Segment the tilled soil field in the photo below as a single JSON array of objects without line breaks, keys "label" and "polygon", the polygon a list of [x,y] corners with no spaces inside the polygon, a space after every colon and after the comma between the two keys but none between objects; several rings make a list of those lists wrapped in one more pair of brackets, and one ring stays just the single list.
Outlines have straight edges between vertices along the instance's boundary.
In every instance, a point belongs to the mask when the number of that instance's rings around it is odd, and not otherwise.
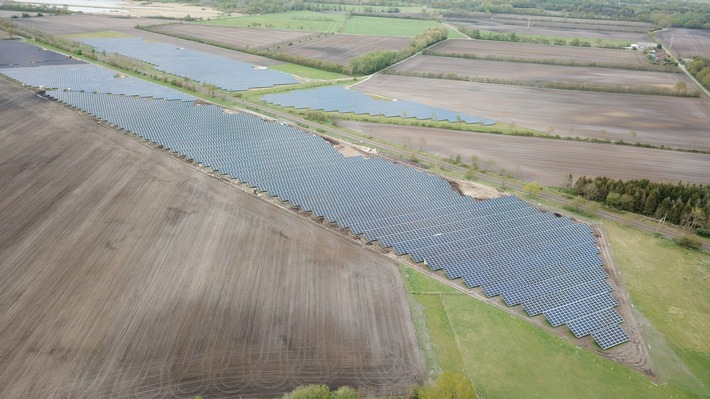
[{"label": "tilled soil field", "polygon": [[548,83],[558,83],[583,86],[611,86],[615,89],[622,88],[642,90],[650,90],[657,89],[674,91],[674,86],[680,81],[686,82],[687,87],[692,88],[693,83],[685,74],[626,70],[622,69],[532,64],[444,57],[419,55],[393,67],[395,71],[442,74],[445,76],[450,73],[476,79],[488,79],[519,83],[525,85],[538,85]]},{"label": "tilled soil field", "polygon": [[[525,181],[537,181],[544,185],[561,186],[564,182],[564,176],[571,173],[575,181],[579,176],[605,176],[622,179],[645,179],[675,183],[682,181],[691,183],[710,184],[708,169],[710,155],[606,144],[576,142],[530,137],[509,136],[416,127],[385,125],[343,121],[341,125],[365,135],[387,140],[400,145],[407,145],[418,148],[420,144],[425,151],[452,158],[460,155],[463,162],[470,163],[471,157],[476,156],[482,169],[491,168],[495,171],[506,171]],[[495,163],[488,166],[491,160]]]},{"label": "tilled soil field", "polygon": [[354,87],[360,90],[392,98],[404,99],[460,112],[469,113],[562,136],[587,137],[616,141],[637,142],[661,146],[703,150],[710,150],[708,135],[710,128],[710,101],[705,98],[683,98],[667,96],[636,95],[534,88],[432,79],[413,78],[388,75],[378,75]]},{"label": "tilled soil field", "polygon": [[404,48],[411,42],[411,38],[397,37],[365,36],[358,35],[332,35],[309,41],[307,41],[284,48],[278,51],[283,53],[304,58],[309,58],[326,61],[342,65],[347,65],[352,58],[374,51],[398,51]]},{"label": "tilled soil field", "polygon": [[259,199],[148,146],[58,104],[0,78],[0,116],[4,124],[0,134],[0,276],[0,397],[11,398],[88,397],[92,398],[203,397],[220,398],[276,396],[298,385],[310,383],[361,386],[376,392],[401,392],[422,378],[423,366],[397,265],[378,254],[311,221]]},{"label": "tilled soil field", "polygon": [[642,52],[631,50],[605,49],[601,48],[545,45],[479,40],[450,39],[432,47],[433,52],[448,53],[470,54],[481,57],[487,56],[534,60],[553,60],[558,63],[572,62],[583,63],[625,64],[640,65],[649,64]]},{"label": "tilled soil field", "polygon": [[160,25],[152,28],[161,33],[165,33],[170,35],[191,36],[201,40],[221,43],[235,47],[264,48],[276,45],[288,45],[289,42],[299,41],[314,35],[314,32],[304,32],[287,30],[229,27],[181,23],[181,24]]},{"label": "tilled soil field", "polygon": [[520,26],[537,26],[584,30],[597,31],[606,31],[645,33],[654,28],[652,24],[644,22],[625,21],[601,19],[587,19],[563,17],[562,16],[509,14],[486,14],[481,12],[473,13],[467,18],[452,18],[449,20],[461,22],[495,21],[501,24],[506,24]]},{"label": "tilled soil field", "polygon": [[456,26],[465,26],[469,28],[484,31],[507,33],[513,33],[521,35],[538,35],[550,37],[573,38],[585,39],[592,41],[600,39],[607,40],[616,40],[627,41],[629,44],[649,40],[646,32],[637,32],[619,31],[615,29],[586,29],[582,26],[576,28],[572,28],[565,24],[561,24],[557,25],[548,23],[531,22],[529,29],[527,26],[527,21],[523,24],[516,23],[516,21],[501,20],[495,19],[478,19],[467,21],[456,21]]},{"label": "tilled soil field", "polygon": [[[710,59],[710,31],[705,30],[693,29],[671,28],[656,32],[656,36],[663,44],[666,48],[670,47],[670,51],[677,57],[687,57],[702,56]],[[672,39],[672,48],[671,46]]]}]

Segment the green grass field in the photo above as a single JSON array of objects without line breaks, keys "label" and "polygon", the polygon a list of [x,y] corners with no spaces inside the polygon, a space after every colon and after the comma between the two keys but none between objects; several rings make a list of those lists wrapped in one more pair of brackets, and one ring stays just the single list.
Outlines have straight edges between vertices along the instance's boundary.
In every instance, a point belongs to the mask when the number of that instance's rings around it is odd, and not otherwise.
[{"label": "green grass field", "polygon": [[60,37],[72,40],[94,38],[126,38],[131,36],[127,34],[115,31],[108,30],[106,31],[102,31],[90,32],[74,34],[64,35]]},{"label": "green grass field", "polygon": [[657,373],[671,384],[701,395],[710,396],[710,341],[706,332],[710,330],[710,255],[680,248],[669,240],[657,238],[616,224],[604,222],[604,226],[616,261],[635,307],[650,324],[651,328],[643,330],[647,339],[654,342],[650,349]]},{"label": "green grass field", "polygon": [[656,386],[647,376],[575,346],[575,338],[560,338],[481,301],[459,293],[454,289],[410,268],[404,268],[406,288],[414,305],[420,307],[438,366],[444,371],[465,371],[483,398],[539,398],[686,398],[710,395],[708,384],[710,373],[710,342],[705,336],[710,327],[710,255],[682,249],[671,242],[628,228],[604,222],[605,232],[613,250],[616,264],[621,271],[635,308],[642,313],[644,334],[650,347],[654,370],[663,381]]},{"label": "green grass field", "polygon": [[[349,34],[355,34],[381,36],[412,37],[416,36],[426,29],[432,27],[443,27],[442,23],[431,20],[419,20],[395,18],[372,17],[354,16],[348,20],[344,33]],[[464,38],[466,37],[455,31],[449,29],[449,38]]]},{"label": "green grass field", "polygon": [[345,14],[329,14],[307,11],[289,11],[291,12],[262,15],[251,15],[239,17],[217,19],[201,22],[202,24],[237,27],[251,27],[275,29],[295,30],[321,32],[337,32],[341,27],[345,19]]},{"label": "green grass field", "polygon": [[348,76],[333,72],[325,71],[314,68],[288,63],[287,63],[270,66],[268,68],[292,74],[300,77],[312,79],[327,80],[348,78]]}]

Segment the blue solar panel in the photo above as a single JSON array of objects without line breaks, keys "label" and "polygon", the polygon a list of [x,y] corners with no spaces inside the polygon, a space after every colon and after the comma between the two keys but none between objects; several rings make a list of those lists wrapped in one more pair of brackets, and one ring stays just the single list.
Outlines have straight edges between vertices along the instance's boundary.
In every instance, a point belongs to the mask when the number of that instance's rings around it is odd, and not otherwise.
[{"label": "blue solar panel", "polygon": [[159,70],[175,75],[189,78],[202,83],[210,83],[228,91],[240,91],[255,88],[271,87],[277,85],[299,83],[292,75],[278,71],[210,54],[188,49],[181,48],[170,44],[145,41],[141,38],[97,38],[93,39],[81,39],[82,42],[99,50],[120,54],[147,62],[154,65]]},{"label": "blue solar panel", "polygon": [[293,107],[299,109],[305,108],[330,112],[335,111],[342,113],[367,114],[374,116],[382,115],[388,117],[415,118],[421,120],[431,119],[437,121],[462,122],[469,124],[481,123],[485,125],[492,125],[496,122],[463,113],[456,113],[452,111],[433,107],[408,101],[375,99],[362,92],[347,89],[339,86],[290,91],[286,93],[269,94],[261,97],[262,101],[285,107]]},{"label": "blue solar panel", "polygon": [[34,87],[42,87],[46,89],[55,89],[140,96],[189,101],[195,101],[195,97],[164,86],[158,85],[139,79],[119,74],[112,70],[92,64],[83,63],[72,65],[57,65],[28,68],[21,67],[0,69],[1,73],[13,79]]},{"label": "blue solar panel", "polygon": [[[97,73],[82,83],[72,76],[81,70],[69,65],[64,72],[41,66],[33,69],[37,74],[24,74],[14,71],[16,77],[34,85],[83,85],[88,91],[64,90],[47,90],[48,95],[161,146],[310,212],[392,248],[399,254],[409,253],[415,261],[424,262],[433,270],[442,270],[451,278],[461,278],[470,287],[481,286],[486,295],[501,295],[509,306],[520,304],[532,315],[543,313],[553,326],[567,324],[577,337],[591,334],[604,350],[629,338],[617,325],[623,321],[614,309],[617,304],[610,292],[591,228],[538,210],[518,198],[506,197],[483,201],[458,195],[444,179],[380,158],[344,157],[321,137],[245,113],[227,113],[220,107],[193,102],[137,97],[144,92],[158,93],[162,88],[120,83],[124,80],[88,68],[87,73]],[[109,89],[126,95],[101,94]]]},{"label": "blue solar panel", "polygon": [[630,340],[630,338],[622,328],[618,325],[613,325],[601,330],[593,331],[591,334],[593,338],[600,346],[604,350],[608,349],[614,346],[621,344]]}]

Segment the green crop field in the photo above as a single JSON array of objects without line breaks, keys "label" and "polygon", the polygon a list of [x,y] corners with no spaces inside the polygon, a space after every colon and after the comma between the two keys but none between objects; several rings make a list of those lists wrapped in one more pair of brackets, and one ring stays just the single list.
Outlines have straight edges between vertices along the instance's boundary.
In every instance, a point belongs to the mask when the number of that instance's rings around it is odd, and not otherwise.
[{"label": "green crop field", "polygon": [[471,378],[480,396],[487,398],[539,397],[552,398],[685,398],[710,395],[710,391],[703,384],[710,374],[710,343],[703,338],[710,324],[710,255],[684,250],[665,240],[658,239],[635,230],[605,223],[604,227],[613,248],[617,266],[622,272],[636,309],[641,311],[646,319],[643,330],[650,346],[654,370],[664,382],[655,385],[647,376],[576,346],[573,338],[561,338],[483,302],[463,294],[411,268],[404,269],[405,284],[413,305],[422,310],[413,313],[418,324],[425,324],[436,364],[428,367],[445,371],[463,371]]},{"label": "green crop field", "polygon": [[[427,28],[436,27],[443,27],[444,25],[439,22],[431,20],[420,20],[396,18],[352,16],[348,21],[343,33],[350,34],[356,34],[380,36],[411,37],[415,37]],[[449,38],[464,38],[466,37],[457,32],[449,29]]]},{"label": "green crop field", "polygon": [[299,65],[290,63],[280,64],[271,66],[268,68],[292,74],[300,77],[312,79],[327,80],[348,78],[347,75],[340,74],[333,72],[325,71],[314,68]]},{"label": "green crop field", "polygon": [[216,19],[202,22],[202,24],[237,27],[249,27],[275,29],[295,30],[321,32],[337,32],[341,27],[345,19],[345,14],[329,14],[307,11],[290,11],[290,12],[262,15],[251,15],[239,17]]},{"label": "green crop field", "polygon": [[131,36],[125,33],[114,31],[109,30],[105,31],[101,31],[81,33],[65,35],[61,36],[67,39],[73,40],[95,38],[126,38]]}]

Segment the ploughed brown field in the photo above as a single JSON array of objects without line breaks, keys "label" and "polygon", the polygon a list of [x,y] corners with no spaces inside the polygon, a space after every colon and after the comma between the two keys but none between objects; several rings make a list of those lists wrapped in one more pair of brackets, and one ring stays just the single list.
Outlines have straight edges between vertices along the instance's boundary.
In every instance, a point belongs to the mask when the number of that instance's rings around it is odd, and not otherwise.
[{"label": "ploughed brown field", "polygon": [[537,35],[549,37],[572,38],[578,38],[582,40],[594,41],[600,39],[620,40],[629,42],[629,44],[648,40],[647,32],[638,32],[636,28],[631,31],[627,29],[618,30],[614,28],[590,26],[590,25],[570,28],[570,24],[556,24],[538,21],[531,21],[529,29],[526,20],[522,24],[517,21],[513,21],[502,19],[491,19],[482,18],[478,19],[461,21],[455,21],[455,26],[465,26],[472,29],[477,29],[482,31],[506,33],[513,33],[521,35]]},{"label": "ploughed brown field", "polygon": [[348,121],[342,121],[341,125],[366,135],[387,140],[397,144],[423,149],[428,152],[451,158],[461,155],[462,162],[470,164],[472,156],[476,156],[481,169],[492,169],[497,172],[506,172],[526,181],[538,181],[545,185],[560,186],[564,183],[563,177],[571,173],[575,180],[581,176],[605,176],[622,179],[645,179],[675,183],[680,180],[691,183],[710,184],[708,169],[710,155],[606,144],[567,141],[530,137],[509,136],[418,127],[373,124]]},{"label": "ploughed brown field", "polygon": [[[354,87],[363,91],[392,98],[403,99],[470,114],[562,136],[586,137],[616,141],[637,142],[661,146],[701,150],[710,150],[708,135],[710,131],[710,101],[705,98],[684,98],[668,96],[637,95],[535,88],[433,79],[414,78],[389,75],[378,75]],[[500,127],[508,131],[508,127]]]},{"label": "ploughed brown field", "polygon": [[[663,44],[666,48],[670,48],[671,53],[678,57],[687,57],[702,56],[706,58],[710,58],[710,31],[695,29],[670,28],[665,30],[657,31],[656,36]],[[672,40],[672,48],[671,45],[671,38]]]},{"label": "ploughed brown field", "polygon": [[472,54],[480,58],[487,56],[534,60],[553,60],[558,63],[574,62],[581,63],[626,64],[639,65],[649,64],[642,52],[633,50],[610,49],[587,47],[558,46],[479,40],[451,39],[431,47],[432,51],[443,53]]},{"label": "ploughed brown field", "polygon": [[311,32],[303,32],[287,30],[215,26],[194,24],[182,24],[159,25],[151,28],[159,32],[173,35],[186,36],[191,36],[201,40],[220,43],[235,47],[245,47],[261,49],[277,45],[286,45],[290,42],[302,40],[315,34]]},{"label": "ploughed brown field", "polygon": [[0,132],[0,276],[0,395],[4,398],[119,398],[176,397],[181,398],[272,397],[307,383],[360,386],[382,393],[402,392],[422,378],[423,365],[398,269],[392,261],[318,224],[215,179],[189,165],[50,100],[46,100],[1,78],[0,117],[4,124]]},{"label": "ploughed brown field", "polygon": [[586,67],[535,64],[481,60],[434,56],[419,55],[393,67],[394,71],[443,74],[444,78],[449,72],[460,76],[478,79],[495,79],[507,82],[514,82],[522,84],[537,85],[554,82],[572,85],[589,86],[611,86],[615,88],[674,90],[674,86],[681,80],[692,90],[693,83],[685,74],[677,73],[638,71],[610,68]]},{"label": "ploughed brown field", "polygon": [[345,35],[337,34],[322,37],[314,40],[305,41],[291,46],[283,47],[279,52],[303,58],[310,58],[334,63],[342,65],[348,65],[351,59],[364,54],[374,51],[398,51],[404,48],[411,42],[411,38],[352,35]]},{"label": "ploughed brown field", "polygon": [[22,18],[13,21],[55,35],[84,34],[109,30],[119,32],[131,37],[141,37],[147,40],[171,44],[181,47],[205,52],[239,61],[251,63],[256,65],[267,66],[283,64],[283,62],[267,58],[208,45],[189,40],[176,38],[169,36],[137,29],[137,25],[147,26],[165,23],[165,19],[137,18],[121,18],[101,15],[76,14],[72,15],[48,16],[40,18]]},{"label": "ploughed brown field", "polygon": [[523,26],[527,28],[529,23],[531,29],[534,27],[541,27],[567,29],[576,30],[626,32],[645,33],[654,28],[652,24],[644,22],[623,21],[599,19],[584,19],[545,15],[497,14],[487,14],[480,12],[474,12],[467,18],[452,18],[451,21],[479,23],[484,24],[491,24],[495,23],[499,25]]}]

